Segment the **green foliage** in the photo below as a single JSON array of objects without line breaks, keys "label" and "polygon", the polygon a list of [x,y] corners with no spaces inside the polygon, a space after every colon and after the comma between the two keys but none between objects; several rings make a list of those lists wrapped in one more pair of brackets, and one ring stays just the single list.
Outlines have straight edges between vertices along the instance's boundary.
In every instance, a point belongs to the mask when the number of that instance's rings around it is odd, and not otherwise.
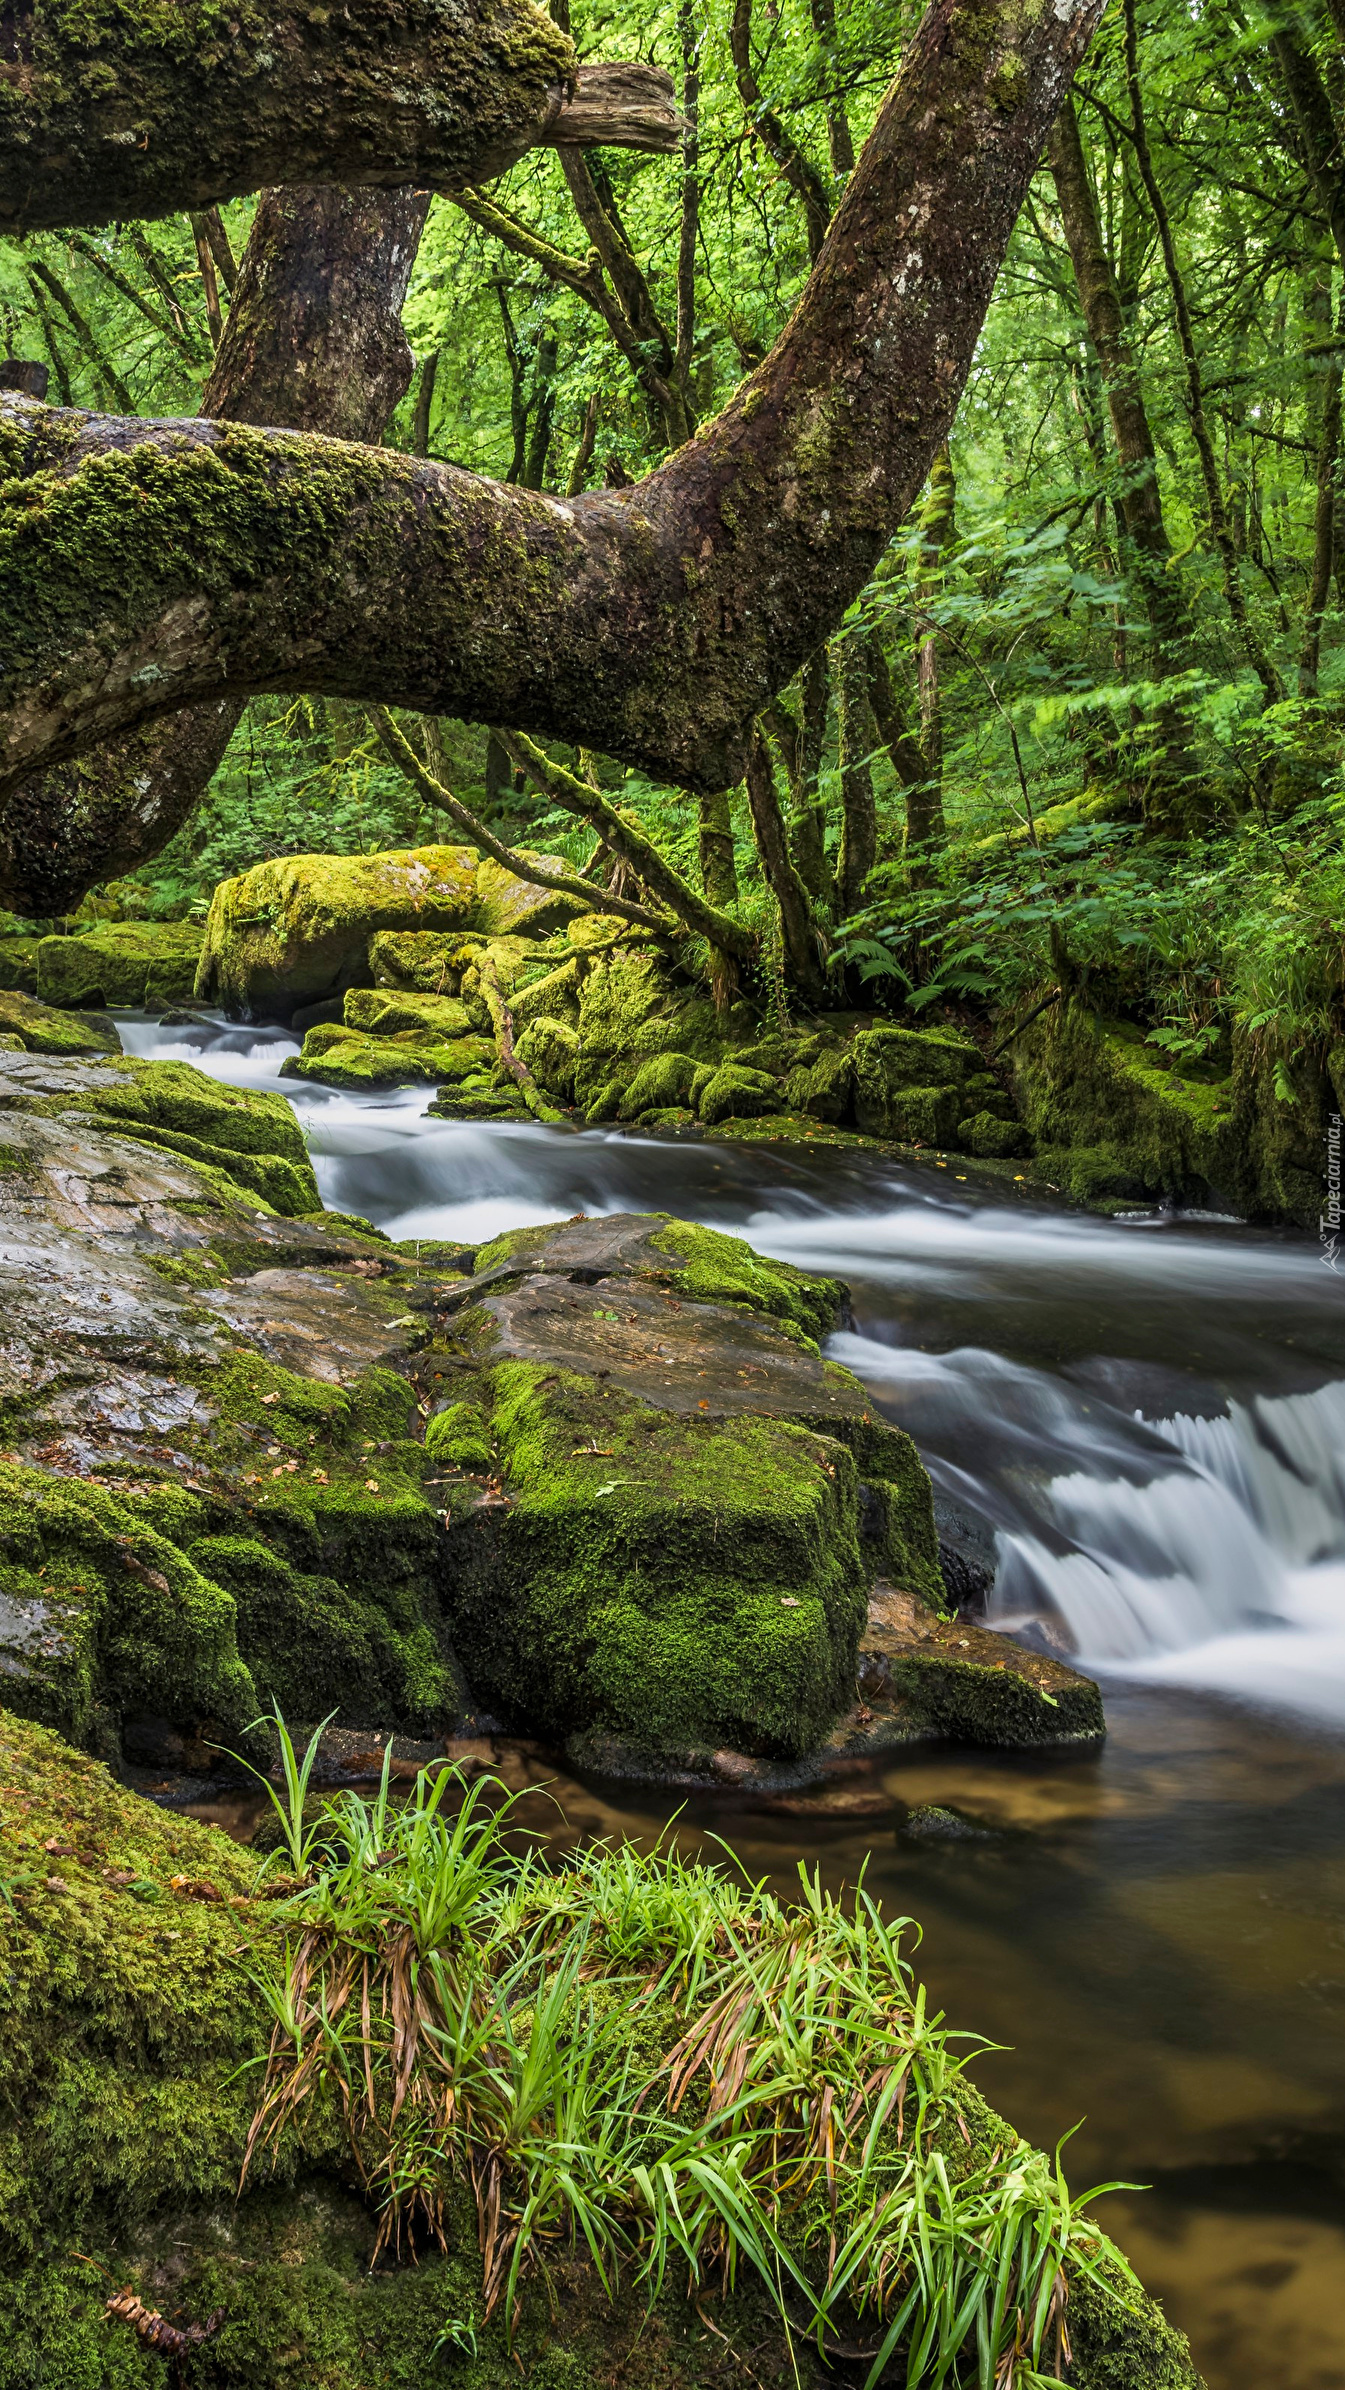
[{"label": "green foliage", "polygon": [[[422,1773],[403,1808],[389,1801],[389,1757],[377,1797],[331,1799],[301,1841],[303,1779],[304,1765],[286,1749],[293,1850],[313,1871],[288,1904],[284,1970],[256,1978],[276,2027],[247,2151],[252,2166],[325,2091],[337,2092],[360,2178],[381,2209],[380,2246],[395,2246],[416,2227],[442,2242],[452,2186],[470,2184],[481,2220],[483,2314],[514,2323],[524,2282],[578,2247],[612,2295],[628,2276],[653,2305],[674,2268],[699,2296],[756,2275],[785,2333],[827,2347],[862,2331],[870,2390],[900,2351],[909,2384],[1029,2390],[1062,2355],[1067,2280],[1091,2282],[1125,2310],[1142,2294],[1095,2226],[1055,2165],[1006,2132],[987,2147],[966,2128],[965,2062],[902,1955],[910,1920],[888,1921],[861,1884],[852,1906],[834,1901],[801,1863],[796,1904],[666,1849],[590,1847],[554,1873],[512,1847],[513,1796],[491,1779]],[[444,2339],[475,2347],[474,2326],[453,2318]]]}]

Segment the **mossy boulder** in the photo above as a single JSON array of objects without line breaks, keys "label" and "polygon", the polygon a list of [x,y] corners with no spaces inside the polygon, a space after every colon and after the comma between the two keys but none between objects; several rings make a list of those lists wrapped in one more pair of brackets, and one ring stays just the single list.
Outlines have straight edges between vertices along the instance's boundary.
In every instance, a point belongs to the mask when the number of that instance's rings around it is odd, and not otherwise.
[{"label": "mossy boulder", "polygon": [[0,935],[0,989],[20,992],[33,997],[37,992],[37,939],[26,935]]},{"label": "mossy boulder", "polygon": [[51,1055],[118,1054],[123,1050],[116,1029],[110,1021],[91,1014],[75,1016],[18,992],[0,992],[0,1032],[15,1039],[22,1050]]},{"label": "mossy boulder", "polygon": [[198,1164],[233,1196],[248,1193],[274,1211],[293,1218],[320,1209],[320,1198],[302,1136],[291,1107],[279,1096],[229,1087],[182,1063],[144,1061],[134,1057],[76,1059],[30,1056],[8,1060],[0,1079],[0,1111],[10,1107],[53,1115],[84,1112],[136,1141]]},{"label": "mossy boulder", "polygon": [[440,1043],[469,1035],[472,1027],[465,1007],[458,998],[415,992],[390,992],[379,989],[356,989],[347,991],[344,1001],[344,1022],[349,1027],[370,1036],[386,1037],[419,1035]]},{"label": "mossy boulder", "polygon": [[641,1065],[623,1092],[618,1107],[618,1116],[623,1119],[634,1119],[644,1112],[668,1108],[689,1109],[692,1089],[702,1066],[694,1057],[674,1051],[655,1056]]},{"label": "mossy boulder", "polygon": [[790,1112],[837,1125],[852,1115],[855,1089],[855,1063],[853,1053],[847,1045],[825,1050],[810,1061],[800,1061],[789,1071],[785,1084],[786,1107]]},{"label": "mossy boulder", "polygon": [[47,936],[37,943],[37,994],[45,1003],[68,1007],[113,1005],[148,1009],[185,1002],[193,993],[203,934],[197,923],[140,923],[102,923],[69,936]]},{"label": "mossy boulder", "polygon": [[1022,1156],[1031,1150],[1031,1138],[1021,1123],[983,1109],[956,1123],[956,1142],[959,1150],[981,1159],[1004,1159]]},{"label": "mossy boulder", "polygon": [[300,1055],[287,1057],[280,1074],[351,1092],[364,1092],[399,1086],[436,1085],[490,1070],[495,1061],[495,1047],[491,1040],[472,1035],[437,1037],[433,1031],[413,1030],[387,1035],[369,1035],[336,1023],[321,1024],[307,1031]]},{"label": "mossy boulder", "polygon": [[[476,874],[475,926],[491,937],[512,933],[540,937],[566,928],[571,919],[583,909],[575,898],[521,879],[487,856],[481,859]],[[521,857],[549,877],[572,869],[559,858],[520,848]]]},{"label": "mossy boulder", "polygon": [[412,930],[408,931],[377,931],[369,938],[368,959],[371,982],[376,988],[396,988],[419,993],[439,995],[456,995],[460,976],[459,952],[460,936],[457,931]]},{"label": "mossy boulder", "polygon": [[793,1757],[813,1747],[848,1696],[865,1608],[854,1460],[841,1443],[790,1423],[757,1417],[677,1418],[587,1374],[504,1360],[491,1371],[491,1429],[508,1504],[493,1537],[453,1600],[453,1638],[473,1681],[505,1714],[559,1736],[596,1730],[661,1753],[707,1744]]},{"label": "mossy boulder", "polygon": [[471,926],[474,915],[476,854],[464,847],[432,846],[365,856],[307,855],[264,864],[217,887],[207,920],[195,988],[196,996],[242,1016],[288,1019],[297,1008],[372,982],[371,941],[382,932],[442,931]]},{"label": "mossy boulder", "polygon": [[539,1014],[529,1020],[516,1041],[516,1056],[533,1074],[542,1089],[564,1103],[572,1102],[580,1050],[578,1033],[569,1023],[546,1014]]},{"label": "mossy boulder", "polygon": [[711,1000],[677,975],[661,952],[648,941],[630,938],[628,929],[623,940],[583,948],[587,964],[578,991],[579,1062],[576,1073],[576,1102],[587,1111],[604,1087],[615,1084],[622,1093],[646,1060],[675,1051],[701,1061],[720,1060],[727,1035],[741,1034],[742,1023],[721,1024]]},{"label": "mossy boulder", "polygon": [[708,1077],[698,1074],[695,1090],[695,1103],[699,1118],[709,1128],[731,1118],[749,1118],[780,1109],[780,1089],[777,1081],[765,1072],[733,1062],[726,1062],[714,1069]]},{"label": "mossy boulder", "polygon": [[1131,1025],[1106,1019],[1078,1000],[1054,1007],[1013,1042],[1011,1050],[1019,1107],[1038,1147],[1038,1166],[1063,1190],[1082,1202],[1166,1196],[1208,1202],[1214,1197],[1256,1209],[1260,1175],[1255,1138],[1248,1139],[1245,1106],[1236,1102],[1232,1084],[1212,1068],[1177,1069]]},{"label": "mossy boulder", "polygon": [[962,1092],[968,1080],[984,1068],[977,1047],[950,1032],[883,1027],[861,1032],[853,1041],[855,1121],[861,1132],[910,1144],[945,1146],[952,1143],[958,1120],[969,1111]]}]

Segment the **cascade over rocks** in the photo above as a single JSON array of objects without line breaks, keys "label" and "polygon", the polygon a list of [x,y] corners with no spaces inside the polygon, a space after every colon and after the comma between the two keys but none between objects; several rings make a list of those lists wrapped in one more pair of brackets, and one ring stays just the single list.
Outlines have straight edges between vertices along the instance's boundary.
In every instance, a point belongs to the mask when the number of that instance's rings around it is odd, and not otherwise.
[{"label": "cascade over rocks", "polygon": [[[5,1459],[0,1464],[0,1665],[7,1704],[107,1751],[199,1747],[274,1695],[291,1716],[333,1706],[345,1725],[446,1733],[474,1696],[519,1730],[592,1738],[645,1772],[706,1766],[723,1747],[778,1763],[817,1752],[854,1705],[856,1660],[874,1580],[899,1584],[933,1617],[943,1602],[929,1485],[909,1440],[878,1417],[858,1381],[820,1356],[816,1339],[837,1321],[841,1288],[755,1256],[742,1242],[655,1215],[515,1233],[479,1254],[395,1248],[373,1231],[322,1213],[296,1120],[283,1099],[221,1087],[186,1065],[0,1051],[0,1272]],[[1042,1700],[1009,1739],[1056,1740],[1101,1729],[1095,1690],[1074,1677],[1070,1707]],[[887,1730],[918,1737],[952,1715],[945,1683],[905,1686]]]}]

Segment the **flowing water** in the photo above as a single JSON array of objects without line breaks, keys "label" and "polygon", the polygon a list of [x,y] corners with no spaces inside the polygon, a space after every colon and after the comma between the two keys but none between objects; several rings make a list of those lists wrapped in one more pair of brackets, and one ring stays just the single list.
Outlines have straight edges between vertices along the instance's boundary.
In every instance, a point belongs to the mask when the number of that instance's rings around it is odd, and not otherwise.
[{"label": "flowing water", "polygon": [[[923,1749],[895,1759],[865,1786],[756,1809],[705,1795],[683,1813],[683,1842],[726,1833],[754,1870],[787,1882],[802,1857],[839,1885],[863,1865],[889,1907],[923,1921],[922,1969],[937,2005],[1013,2051],[981,2059],[977,2078],[1023,2130],[1048,2146],[1073,2127],[1071,2179],[1148,2185],[1107,2203],[1109,2225],[1191,2338],[1212,2390],[1345,2390],[1345,1293],[1310,1241],[1192,1215],[1100,1222],[957,1168],[900,1169],[863,1157],[427,1120],[424,1090],[382,1099],[334,1096],[276,1076],[294,1042],[280,1032],[124,1023],[129,1050],[190,1060],[240,1086],[284,1087],[304,1124],[325,1202],[366,1215],[393,1234],[481,1241],[507,1227],[576,1213],[659,1208],[745,1234],[762,1251],[847,1279],[853,1322],[830,1346],[917,1441],[945,1504],[995,1562],[991,1621],[1076,1655],[1103,1683],[1111,1732],[1101,1753],[1047,1756]],[[653,1834],[667,1811],[658,1796],[562,1782],[572,1830]],[[958,1832],[911,1814],[932,1805],[955,1814]]]}]

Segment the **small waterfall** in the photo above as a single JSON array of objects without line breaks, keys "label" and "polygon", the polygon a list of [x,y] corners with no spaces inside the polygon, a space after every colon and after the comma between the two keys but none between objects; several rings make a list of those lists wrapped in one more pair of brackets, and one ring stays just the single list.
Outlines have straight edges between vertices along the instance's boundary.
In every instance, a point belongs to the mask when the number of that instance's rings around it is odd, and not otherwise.
[{"label": "small waterfall", "polygon": [[1219,1414],[1147,1418],[1084,1396],[1069,1382],[972,1348],[935,1356],[857,1336],[842,1336],[830,1349],[874,1387],[885,1408],[918,1438],[938,1485],[977,1507],[995,1532],[998,1561],[992,1615],[1007,1627],[1041,1616],[1056,1621],[1084,1665],[1291,1706],[1345,1725],[1345,1382],[1333,1381],[1312,1392],[1231,1403]]}]

